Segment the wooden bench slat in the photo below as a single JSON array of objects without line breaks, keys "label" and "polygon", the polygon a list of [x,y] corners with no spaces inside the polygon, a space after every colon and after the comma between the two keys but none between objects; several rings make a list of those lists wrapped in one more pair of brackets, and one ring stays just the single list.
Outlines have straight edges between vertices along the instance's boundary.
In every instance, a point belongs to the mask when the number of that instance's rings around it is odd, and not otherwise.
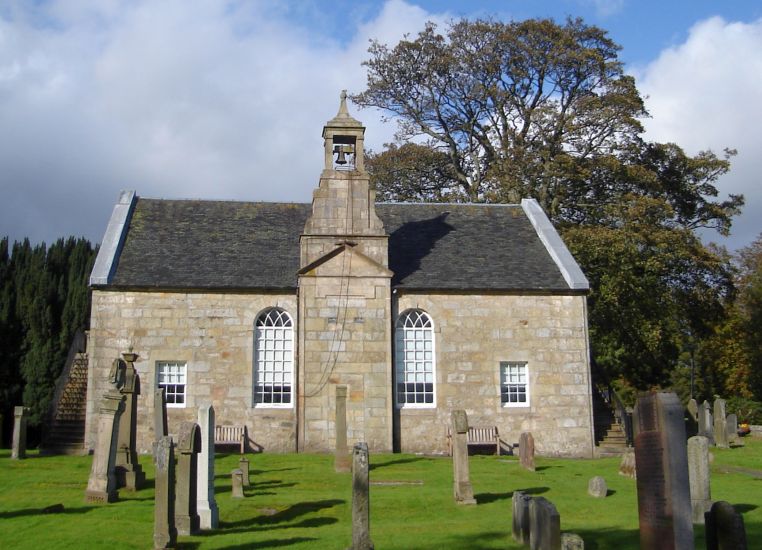
[{"label": "wooden bench slat", "polygon": [[[474,426],[468,428],[467,437],[467,445],[471,446],[480,445],[495,445],[496,452],[499,456],[499,436],[497,426]],[[447,440],[449,453],[452,454],[452,441],[451,428],[448,424],[446,431]]]},{"label": "wooden bench slat", "polygon": [[246,426],[221,425],[215,425],[215,445],[240,445],[240,453],[244,454],[245,450],[246,436]]}]

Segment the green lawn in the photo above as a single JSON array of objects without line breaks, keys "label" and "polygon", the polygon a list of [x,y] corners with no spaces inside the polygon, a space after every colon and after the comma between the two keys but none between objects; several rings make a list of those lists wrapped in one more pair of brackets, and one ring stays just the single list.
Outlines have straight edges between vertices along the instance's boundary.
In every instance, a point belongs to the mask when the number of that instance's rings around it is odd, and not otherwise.
[{"label": "green lawn", "polygon": [[[510,537],[512,491],[521,490],[548,498],[560,511],[562,530],[580,533],[587,549],[639,549],[635,481],[618,475],[618,459],[580,460],[538,458],[536,473],[524,471],[513,457],[471,456],[472,482],[478,505],[465,507],[454,504],[452,496],[452,466],[449,458],[432,458],[401,454],[371,455],[371,535],[377,549],[476,549],[519,548]],[[230,471],[237,466],[238,455],[217,455],[215,482],[221,521],[220,529],[199,536],[179,538],[180,548],[219,549],[270,548],[276,547],[343,549],[351,543],[351,474],[334,474],[331,455],[249,455],[252,485],[242,501],[230,498]],[[97,506],[83,503],[92,457],[39,457],[33,452],[28,460],[12,461],[8,449],[0,451],[0,547],[42,550],[52,548],[152,548],[153,512],[153,468],[150,455],[140,458],[149,480],[148,487],[135,493],[120,490],[120,502]],[[743,512],[750,549],[762,543],[762,479],[752,470],[762,470],[762,440],[745,439],[746,447],[713,451],[712,495],[715,500],[727,500]],[[608,483],[610,495],[603,500],[586,495],[588,479],[601,474]],[[44,514],[41,509],[61,502],[64,512]],[[704,548],[702,527],[695,528],[697,549]],[[409,483],[374,485],[375,481],[396,481]]]}]

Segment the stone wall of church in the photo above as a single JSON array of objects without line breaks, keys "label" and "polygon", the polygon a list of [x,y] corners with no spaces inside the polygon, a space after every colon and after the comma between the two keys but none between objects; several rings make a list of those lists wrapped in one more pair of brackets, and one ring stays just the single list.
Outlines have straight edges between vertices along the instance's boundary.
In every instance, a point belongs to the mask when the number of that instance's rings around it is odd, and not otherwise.
[{"label": "stone wall of church", "polygon": [[150,452],[153,439],[153,397],[157,384],[156,361],[184,361],[187,366],[187,402],[185,408],[167,408],[170,434],[184,420],[196,421],[198,406],[210,401],[215,408],[217,424],[246,425],[253,446],[261,445],[265,451],[290,452],[296,449],[296,421],[294,408],[252,408],[254,333],[254,322],[263,309],[280,306],[292,316],[295,329],[297,318],[296,295],[280,294],[253,294],[97,291],[92,292],[92,312],[88,348],[90,356],[89,370],[86,445],[93,448],[96,405],[104,391],[108,389],[108,376],[112,362],[131,346],[140,357],[135,364],[141,379],[141,391],[138,408],[138,449],[142,452]]},{"label": "stone wall of church", "polygon": [[[586,298],[582,296],[507,296],[503,295],[405,294],[399,292],[396,310],[401,313],[410,308],[420,308],[432,316],[435,333],[436,369],[436,408],[399,408],[399,446],[403,452],[446,452],[446,431],[452,409],[466,409],[471,425],[497,425],[502,440],[508,444],[518,443],[521,432],[532,431],[538,455],[591,457],[594,447],[592,426],[590,373],[586,318]],[[500,396],[500,361],[526,361],[529,375],[529,407],[503,407]]]}]

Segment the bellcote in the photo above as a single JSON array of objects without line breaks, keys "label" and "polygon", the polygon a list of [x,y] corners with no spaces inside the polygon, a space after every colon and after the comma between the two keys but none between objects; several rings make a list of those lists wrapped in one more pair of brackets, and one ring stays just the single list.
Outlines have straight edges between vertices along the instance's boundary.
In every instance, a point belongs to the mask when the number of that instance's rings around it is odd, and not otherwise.
[{"label": "bellcote", "polygon": [[362,123],[351,116],[348,111],[346,101],[347,95],[344,89],[340,97],[340,106],[337,115],[326,123],[323,129],[323,133],[325,153],[325,170],[354,171],[364,172],[364,136],[365,128]]}]

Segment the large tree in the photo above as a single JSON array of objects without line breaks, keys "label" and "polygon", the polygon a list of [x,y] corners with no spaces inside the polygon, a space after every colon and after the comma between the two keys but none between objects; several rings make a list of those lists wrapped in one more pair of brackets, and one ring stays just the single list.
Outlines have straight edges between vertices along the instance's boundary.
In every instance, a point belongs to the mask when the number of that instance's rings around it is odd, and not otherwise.
[{"label": "large tree", "polygon": [[414,38],[406,38],[393,48],[374,41],[369,49],[367,89],[352,97],[360,106],[380,108],[398,123],[397,142],[370,156],[367,164],[380,197],[386,200],[516,202],[528,196],[537,199],[567,239],[592,281],[591,312],[594,358],[612,376],[622,375],[639,387],[666,384],[684,341],[706,337],[711,323],[723,315],[722,305],[731,288],[727,257],[721,251],[704,247],[693,231],[706,227],[727,235],[733,217],[744,203],[741,195],[718,201],[716,182],[729,168],[730,149],[721,158],[709,151],[690,157],[678,145],[644,141],[641,120],[648,115],[633,78],[624,73],[617,46],[603,30],[573,18],[560,25],[549,19],[514,22],[466,19],[451,23],[443,34],[431,23]]}]

